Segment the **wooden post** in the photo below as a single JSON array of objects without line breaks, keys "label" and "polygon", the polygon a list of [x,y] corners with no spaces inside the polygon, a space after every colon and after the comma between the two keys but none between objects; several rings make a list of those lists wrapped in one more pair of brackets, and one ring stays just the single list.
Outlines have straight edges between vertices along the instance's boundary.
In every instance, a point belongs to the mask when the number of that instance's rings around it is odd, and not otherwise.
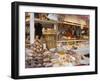
[{"label": "wooden post", "polygon": [[35,37],[34,31],[35,33],[34,24],[34,13],[30,13],[30,44],[34,43],[34,38],[35,40],[34,35]]}]

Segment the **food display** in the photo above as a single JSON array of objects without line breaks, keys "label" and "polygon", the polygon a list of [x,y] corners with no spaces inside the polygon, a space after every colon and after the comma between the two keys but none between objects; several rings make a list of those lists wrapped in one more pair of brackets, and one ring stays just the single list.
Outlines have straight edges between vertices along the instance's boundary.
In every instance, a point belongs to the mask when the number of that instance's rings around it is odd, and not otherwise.
[{"label": "food display", "polygon": [[[25,54],[26,52],[25,59],[26,57],[25,62],[26,68],[31,68],[48,67],[57,67],[72,66],[76,66],[89,65],[90,63],[90,59],[89,36],[89,30],[88,25],[84,25],[86,26],[84,27],[83,23],[76,23],[69,21],[65,20],[67,19],[66,17],[71,17],[68,15],[60,14],[54,15],[56,14],[40,13],[35,13],[34,18],[34,25],[32,26],[35,32],[33,36],[31,32],[30,34],[30,23],[26,23],[26,30],[25,35],[26,33],[25,46]],[[27,14],[26,16],[26,20],[29,19],[30,16],[27,17]],[[61,18],[66,18],[66,19],[59,19]],[[78,18],[81,16],[77,16]],[[35,40],[32,41],[32,39],[33,39]],[[31,41],[30,40],[31,37]],[[75,17],[76,19],[76,16]]]},{"label": "food display", "polygon": [[46,67],[50,67],[54,64],[51,62],[52,57],[52,53],[51,52],[47,50],[47,52],[46,50],[43,54],[43,66]]},{"label": "food display", "polygon": [[[76,50],[74,46],[74,50],[72,46],[72,48],[70,48],[70,50],[64,47],[65,46],[61,47],[59,46],[58,48],[50,49],[51,50],[45,49],[44,49],[42,44],[40,40],[38,40],[38,39],[33,42],[35,43],[30,46],[31,48],[31,50],[27,48],[26,51],[26,64],[27,66],[25,67],[32,67],[30,68],[35,67],[55,67],[62,66],[60,67],[65,66],[72,66],[85,65],[83,64],[88,65],[89,63],[89,57],[84,56],[89,53],[87,53],[85,48],[84,52],[85,50],[85,54],[82,49],[82,51],[79,51],[80,49],[78,46]],[[82,45],[79,47],[83,47]]]},{"label": "food display", "polygon": [[[43,66],[43,57],[42,59],[43,54],[42,56],[43,51],[43,47],[40,41],[39,40],[35,40],[34,44],[31,45],[30,50],[31,48],[31,56],[29,55],[30,53],[30,52],[28,53],[27,53],[30,57],[29,59],[26,59],[26,65],[28,65],[28,67],[39,67]],[[27,50],[28,50],[28,49],[27,48]],[[30,64],[30,62],[31,62],[31,63]]]},{"label": "food display", "polygon": [[51,59],[51,52],[47,51],[49,50],[43,49],[43,45],[42,45],[40,40],[38,39],[33,42],[35,43],[31,45],[31,50],[27,49],[25,50],[27,50],[26,53],[27,57],[26,55],[26,65],[29,67],[48,67],[52,66]]}]

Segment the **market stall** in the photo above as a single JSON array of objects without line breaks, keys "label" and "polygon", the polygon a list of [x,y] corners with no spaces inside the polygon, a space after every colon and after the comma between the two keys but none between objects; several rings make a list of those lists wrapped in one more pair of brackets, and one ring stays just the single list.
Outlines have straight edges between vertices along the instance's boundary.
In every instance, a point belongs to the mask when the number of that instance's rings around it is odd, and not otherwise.
[{"label": "market stall", "polygon": [[[50,67],[67,66],[76,66],[85,65],[89,65],[89,58],[90,54],[89,49],[89,31],[88,24],[86,23],[84,24],[83,22],[87,22],[88,20],[87,21],[81,18],[81,16],[75,15],[76,16],[61,14],[57,14],[39,13],[35,13],[34,16],[34,24],[35,32],[34,41],[31,45],[31,43],[29,43],[30,39],[30,30],[29,32],[30,26],[30,15],[27,15],[26,13],[26,37],[25,41],[26,50],[25,48],[26,56],[26,68],[33,67]],[[80,19],[80,23],[79,21]],[[70,19],[71,18],[73,19]]]}]

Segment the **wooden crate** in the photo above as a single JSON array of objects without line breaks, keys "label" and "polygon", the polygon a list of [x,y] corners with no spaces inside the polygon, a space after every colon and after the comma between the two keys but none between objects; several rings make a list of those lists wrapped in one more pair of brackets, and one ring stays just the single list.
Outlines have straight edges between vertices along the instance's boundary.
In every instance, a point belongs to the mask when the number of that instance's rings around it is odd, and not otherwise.
[{"label": "wooden crate", "polygon": [[56,34],[44,34],[45,41],[48,49],[52,48],[56,48]]}]

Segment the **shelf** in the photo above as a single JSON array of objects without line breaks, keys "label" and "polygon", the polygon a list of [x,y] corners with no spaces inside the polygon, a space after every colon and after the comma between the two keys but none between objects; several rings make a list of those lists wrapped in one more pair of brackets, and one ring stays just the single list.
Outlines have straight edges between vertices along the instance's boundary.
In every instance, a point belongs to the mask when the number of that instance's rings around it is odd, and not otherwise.
[{"label": "shelf", "polygon": [[[80,24],[67,21],[61,21],[49,20],[42,20],[35,18],[34,21],[36,22],[49,24],[64,24],[75,25],[80,26]],[[28,23],[30,22],[30,18],[29,18],[25,20],[27,24]]]},{"label": "shelf", "polygon": [[50,22],[50,24],[54,24],[58,22],[57,21],[51,20],[46,20],[34,19],[35,22],[37,22],[49,24]]},{"label": "shelf", "polygon": [[45,35],[56,35],[56,33],[42,33]]},{"label": "shelf", "polygon": [[86,39],[82,40],[74,40],[76,39],[72,40],[74,39],[70,40],[72,39],[66,39],[68,40],[57,41],[58,42],[77,42],[82,41],[80,42],[87,41],[87,39],[85,40]]},{"label": "shelf", "polygon": [[36,17],[34,21],[37,22],[49,24],[64,24],[75,25],[80,26],[80,24],[67,21],[60,21],[48,20],[44,20],[36,19]]}]

